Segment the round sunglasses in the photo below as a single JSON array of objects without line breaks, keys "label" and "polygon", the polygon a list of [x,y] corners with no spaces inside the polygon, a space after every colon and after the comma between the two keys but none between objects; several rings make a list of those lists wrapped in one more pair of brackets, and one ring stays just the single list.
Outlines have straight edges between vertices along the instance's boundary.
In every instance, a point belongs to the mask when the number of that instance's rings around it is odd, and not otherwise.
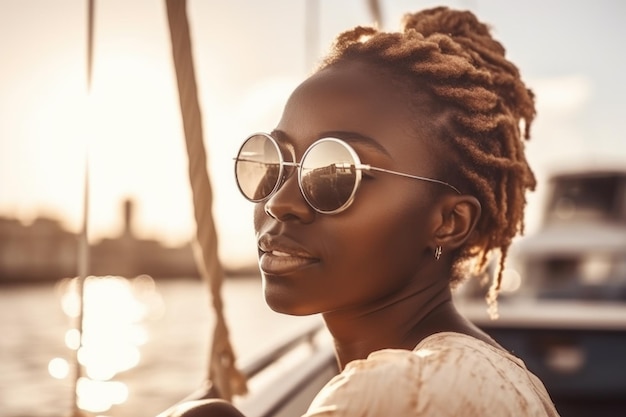
[{"label": "round sunglasses", "polygon": [[261,202],[267,200],[278,191],[288,176],[286,167],[294,167],[297,171],[299,188],[306,201],[315,211],[325,214],[334,214],[342,212],[351,205],[362,178],[362,170],[381,172],[443,185],[461,194],[457,188],[443,181],[394,171],[362,164],[356,151],[345,141],[335,138],[322,138],[313,143],[304,153],[299,163],[285,161],[279,146],[275,139],[268,134],[256,133],[246,139],[240,148],[235,161],[235,176],[238,187],[245,198],[252,202]]}]

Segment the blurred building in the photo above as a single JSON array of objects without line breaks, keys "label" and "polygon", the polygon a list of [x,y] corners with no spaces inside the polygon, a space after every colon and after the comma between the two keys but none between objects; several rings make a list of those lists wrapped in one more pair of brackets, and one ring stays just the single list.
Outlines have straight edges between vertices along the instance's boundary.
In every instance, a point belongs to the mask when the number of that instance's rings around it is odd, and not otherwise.
[{"label": "blurred building", "polygon": [[[0,282],[33,282],[77,276],[78,250],[79,236],[64,229],[58,221],[48,218],[37,218],[31,225],[24,225],[16,219],[0,218]],[[90,246],[88,275],[116,275],[130,277],[145,274],[158,278],[199,277],[195,261],[191,243],[176,247],[167,247],[155,240],[138,238],[133,232],[132,226],[133,214],[133,206],[131,201],[125,201],[124,206],[124,229],[119,236],[102,240]]]},{"label": "blurred building", "polygon": [[0,281],[35,281],[52,278],[70,277],[76,275],[78,241],[77,236],[63,229],[58,221],[47,218],[38,218],[31,224],[27,226],[14,219],[0,218]]}]

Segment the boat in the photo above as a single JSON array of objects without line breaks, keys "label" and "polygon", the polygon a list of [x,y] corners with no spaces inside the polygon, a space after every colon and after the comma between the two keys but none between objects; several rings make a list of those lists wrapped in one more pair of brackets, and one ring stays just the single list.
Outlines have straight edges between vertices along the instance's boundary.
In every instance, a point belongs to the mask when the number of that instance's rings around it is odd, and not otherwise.
[{"label": "boat", "polygon": [[549,176],[547,200],[542,215],[542,223],[538,231],[516,242],[511,251],[499,304],[499,320],[490,320],[484,310],[484,290],[476,286],[465,288],[457,303],[468,317],[507,348],[523,359],[528,367],[544,382],[560,413],[565,416],[623,415],[626,410],[626,298],[626,166],[606,164],[582,165],[557,169]]}]

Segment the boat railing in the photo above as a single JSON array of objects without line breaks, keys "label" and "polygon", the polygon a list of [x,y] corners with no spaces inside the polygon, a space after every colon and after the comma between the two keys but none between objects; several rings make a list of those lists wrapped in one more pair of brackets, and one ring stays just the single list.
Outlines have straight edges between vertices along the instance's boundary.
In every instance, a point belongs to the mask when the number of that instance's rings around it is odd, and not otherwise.
[{"label": "boat railing", "polygon": [[319,347],[316,341],[316,336],[323,330],[323,325],[320,321],[308,324],[298,333],[287,337],[277,342],[271,347],[260,355],[247,360],[243,360],[239,368],[244,375],[249,379],[255,376],[266,369],[290,351],[303,344],[315,349]]},{"label": "boat railing", "polygon": [[[334,351],[328,338],[324,338],[324,327],[322,321],[309,324],[295,334],[278,341],[259,355],[241,361],[238,367],[242,374],[248,379],[250,391],[247,395],[236,398],[232,401],[249,417],[273,417],[302,414],[315,394],[338,371]],[[208,380],[196,390],[186,397],[158,415],[157,417],[170,417],[179,413],[180,407],[189,402],[219,398],[219,393],[212,381]]]}]

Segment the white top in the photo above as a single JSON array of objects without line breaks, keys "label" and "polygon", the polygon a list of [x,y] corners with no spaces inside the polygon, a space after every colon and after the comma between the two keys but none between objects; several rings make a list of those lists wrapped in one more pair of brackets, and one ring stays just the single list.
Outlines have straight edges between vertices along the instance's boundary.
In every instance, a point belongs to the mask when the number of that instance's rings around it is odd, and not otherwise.
[{"label": "white top", "polygon": [[413,351],[397,349],[387,349],[371,353],[367,359],[351,361],[341,373],[328,382],[311,403],[305,417],[325,417],[438,416],[499,416],[540,416],[559,417],[557,412],[542,382],[526,368],[522,360],[506,352],[473,337],[459,333],[445,332],[431,335],[419,343]]}]

